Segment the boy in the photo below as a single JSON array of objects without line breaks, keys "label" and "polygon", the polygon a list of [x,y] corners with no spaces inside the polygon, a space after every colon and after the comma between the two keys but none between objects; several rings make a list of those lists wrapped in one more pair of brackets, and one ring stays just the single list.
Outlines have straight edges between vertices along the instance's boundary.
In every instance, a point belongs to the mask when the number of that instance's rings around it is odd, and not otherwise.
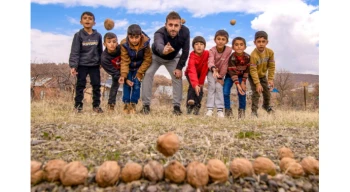
[{"label": "boy", "polygon": [[207,76],[208,78],[208,86],[207,107],[207,111],[206,116],[212,116],[213,112],[213,108],[216,107],[217,109],[217,113],[218,117],[223,118],[224,116],[223,110],[224,106],[223,89],[223,83],[224,85],[223,77],[227,74],[228,60],[232,52],[232,48],[225,45],[229,42],[229,37],[228,33],[224,30],[218,30],[215,35],[214,40],[217,46],[212,47],[209,51],[209,58],[208,63],[209,71]]},{"label": "boy", "polygon": [[93,111],[99,113],[103,113],[103,111],[100,107],[100,99],[101,95],[100,90],[100,68],[102,49],[102,37],[100,33],[96,30],[91,28],[95,25],[95,18],[93,13],[89,12],[82,13],[80,23],[84,26],[81,30],[75,34],[72,43],[70,56],[69,61],[69,65],[71,69],[71,74],[77,76],[76,90],[75,103],[74,107],[77,113],[82,112],[83,107],[83,103],[82,103],[84,95],[83,93],[86,86],[86,79],[87,75],[89,75],[93,92]]},{"label": "boy", "polygon": [[269,113],[274,112],[270,105],[270,95],[271,97],[270,91],[273,89],[274,85],[275,63],[274,58],[274,52],[270,49],[265,46],[268,44],[268,34],[264,31],[257,31],[255,34],[255,38],[254,43],[256,47],[251,53],[250,62],[250,74],[248,79],[250,83],[253,92],[252,99],[252,116],[259,117],[257,112],[260,94],[263,93],[263,108]]},{"label": "boy", "polygon": [[246,100],[246,81],[248,77],[249,71],[250,55],[244,52],[246,48],[246,42],[244,38],[240,37],[235,37],[232,42],[232,49],[235,51],[231,55],[229,60],[228,67],[228,71],[226,76],[225,76],[223,92],[224,92],[225,114],[228,117],[232,115],[232,110],[230,107],[230,100],[231,88],[234,83],[236,85],[239,103],[238,118],[241,118],[245,116]]},{"label": "boy", "polygon": [[193,39],[192,44],[193,50],[190,54],[188,66],[185,72],[185,75],[189,83],[187,98],[187,114],[191,114],[193,109],[193,115],[199,115],[199,111],[201,107],[201,102],[203,94],[203,87],[204,83],[208,70],[208,65],[209,51],[205,50],[206,43],[205,39],[201,36],[197,36]]},{"label": "boy", "polygon": [[125,83],[123,87],[123,101],[125,104],[123,110],[125,114],[136,114],[136,105],[140,97],[141,82],[147,69],[148,69],[152,61],[152,55],[150,47],[150,38],[141,30],[140,26],[136,24],[133,24],[128,27],[127,33],[127,37],[121,41],[121,76],[118,83]]},{"label": "boy", "polygon": [[114,33],[110,32],[109,32],[104,35],[104,43],[105,49],[102,54],[101,59],[101,64],[103,68],[112,78],[112,83],[108,101],[108,109],[113,112],[116,102],[116,98],[119,86],[119,82],[118,81],[120,77],[120,68],[121,56],[120,45],[118,45],[118,41],[117,37]]}]

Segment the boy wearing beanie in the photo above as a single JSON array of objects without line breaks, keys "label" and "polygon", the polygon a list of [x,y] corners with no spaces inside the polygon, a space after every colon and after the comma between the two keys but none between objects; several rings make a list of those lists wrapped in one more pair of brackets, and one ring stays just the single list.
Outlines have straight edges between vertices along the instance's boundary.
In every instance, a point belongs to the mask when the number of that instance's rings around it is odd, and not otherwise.
[{"label": "boy wearing beanie", "polygon": [[194,50],[190,53],[188,65],[185,71],[185,75],[189,83],[186,106],[187,108],[187,114],[191,114],[193,110],[193,115],[199,115],[199,111],[201,107],[201,102],[203,95],[203,87],[204,83],[208,70],[208,65],[209,51],[205,50],[206,43],[205,39],[201,36],[196,36],[192,42],[192,46]]},{"label": "boy wearing beanie", "polygon": [[224,30],[218,30],[215,35],[214,42],[215,40],[216,45],[209,50],[209,56],[208,63],[209,71],[207,76],[208,82],[207,111],[206,116],[212,116],[213,112],[213,108],[216,107],[217,109],[217,113],[218,117],[223,118],[224,116],[223,109],[224,107],[223,88],[224,81],[223,80],[227,72],[228,65],[228,61],[232,51],[232,47],[226,46],[229,40],[229,34]]},{"label": "boy wearing beanie", "polygon": [[257,47],[252,51],[250,61],[250,74],[248,79],[250,83],[253,94],[252,97],[252,116],[258,117],[257,109],[258,110],[259,99],[261,92],[263,95],[263,107],[268,113],[275,112],[270,105],[270,99],[271,95],[270,92],[274,87],[275,62],[274,59],[274,52],[270,49],[265,46],[268,44],[268,34],[264,31],[259,31],[255,33],[255,39],[254,43]]}]

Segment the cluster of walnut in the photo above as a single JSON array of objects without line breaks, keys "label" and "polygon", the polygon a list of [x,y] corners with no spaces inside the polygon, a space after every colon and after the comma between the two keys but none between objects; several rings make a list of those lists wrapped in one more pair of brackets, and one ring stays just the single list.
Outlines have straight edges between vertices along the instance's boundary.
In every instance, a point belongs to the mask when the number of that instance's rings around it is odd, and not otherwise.
[{"label": "cluster of walnut", "polygon": [[[100,187],[105,187],[114,185],[120,180],[126,183],[141,179],[142,178],[155,182],[160,181],[164,179],[170,182],[179,184],[185,182],[190,184],[195,187],[206,186],[208,182],[225,183],[228,179],[230,172],[234,178],[252,176],[255,174],[267,174],[272,176],[276,174],[276,166],[271,160],[265,157],[258,157],[252,162],[244,158],[235,158],[230,162],[229,169],[220,159],[210,159],[206,164],[196,161],[190,162],[186,167],[178,161],[174,160],[168,163],[164,167],[161,163],[152,160],[147,162],[144,166],[134,162],[127,162],[123,168],[115,161],[105,161],[102,165],[98,167],[95,178],[96,181]],[[77,161],[68,163],[62,160],[50,160],[43,166],[41,162],[31,161],[31,183],[36,184],[44,180],[51,182],[55,181],[59,181],[66,186],[84,184],[88,176],[88,170],[81,162]],[[295,177],[299,177],[305,174],[311,174],[318,175],[318,161],[312,157],[306,157],[299,163],[294,159],[294,155],[289,148],[282,147],[278,150],[278,154],[280,161],[280,168],[284,173]],[[171,132],[159,136],[156,146],[158,151],[167,157],[173,156],[178,150],[180,145],[179,137],[175,134]]]}]

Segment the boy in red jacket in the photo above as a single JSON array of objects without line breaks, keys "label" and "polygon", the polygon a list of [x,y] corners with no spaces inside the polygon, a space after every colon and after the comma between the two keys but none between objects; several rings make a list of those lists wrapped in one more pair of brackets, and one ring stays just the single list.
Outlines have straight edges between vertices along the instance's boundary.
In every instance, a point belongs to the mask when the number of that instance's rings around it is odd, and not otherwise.
[{"label": "boy in red jacket", "polygon": [[189,83],[187,98],[187,114],[191,114],[193,110],[193,115],[198,115],[201,107],[201,102],[203,94],[203,87],[204,83],[208,70],[208,65],[209,51],[205,50],[206,43],[205,39],[201,36],[197,36],[193,39],[192,44],[193,50],[190,54],[188,65],[186,70],[185,75]]}]

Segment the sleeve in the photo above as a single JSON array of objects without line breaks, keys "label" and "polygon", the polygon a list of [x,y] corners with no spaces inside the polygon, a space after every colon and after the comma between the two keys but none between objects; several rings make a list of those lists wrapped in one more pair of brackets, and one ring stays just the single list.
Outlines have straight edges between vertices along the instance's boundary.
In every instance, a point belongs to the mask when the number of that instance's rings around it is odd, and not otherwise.
[{"label": "sleeve", "polygon": [[150,46],[149,46],[145,48],[144,53],[143,61],[140,67],[137,72],[138,73],[137,76],[142,79],[144,74],[151,64],[152,60],[152,54]]},{"label": "sleeve", "polygon": [[267,69],[268,67],[268,81],[272,81],[274,80],[275,68],[274,52],[272,50],[269,58]]},{"label": "sleeve", "polygon": [[176,69],[182,70],[183,68],[184,67],[185,67],[187,59],[188,59],[190,46],[190,33],[188,29],[188,34],[186,36],[186,40],[182,48],[182,53],[177,65]]},{"label": "sleeve", "polygon": [[189,59],[187,71],[192,87],[194,88],[199,84],[198,81],[198,77],[197,72],[195,66],[195,59],[192,54],[191,54]]},{"label": "sleeve", "polygon": [[159,55],[163,56],[163,52],[165,44],[164,41],[164,34],[160,33],[161,32],[156,32],[154,35],[154,44],[155,50]]},{"label": "sleeve", "polygon": [[249,63],[250,67],[249,65],[250,70],[250,74],[252,78],[255,85],[259,84],[260,83],[258,75],[257,66],[257,61],[253,55],[252,57],[253,53],[250,57],[250,65]]},{"label": "sleeve", "polygon": [[[128,56],[128,51],[126,49],[123,45],[119,46],[121,47],[121,76],[125,78],[127,78],[129,71],[129,65],[131,61],[129,55]],[[122,45],[122,42],[121,43]]]},{"label": "sleeve", "polygon": [[210,48],[209,53],[208,64],[208,68],[212,71],[213,66],[215,69],[214,59],[215,55],[213,54],[215,54]]},{"label": "sleeve", "polygon": [[235,58],[233,54],[232,53],[229,59],[228,65],[228,69],[227,73],[228,73],[232,80],[235,84],[239,84],[238,77],[236,70],[237,69],[235,63]]},{"label": "sleeve", "polygon": [[107,59],[109,58],[106,58],[104,54],[102,54],[101,59],[101,65],[104,70],[110,75],[114,78],[119,78],[120,76],[120,71],[115,68],[112,64],[110,60]]},{"label": "sleeve", "polygon": [[201,73],[199,79],[199,85],[202,86],[204,85],[205,79],[207,75],[208,71],[208,61],[209,53],[207,52],[205,52],[203,56],[204,56],[203,60]]},{"label": "sleeve", "polygon": [[249,62],[250,64],[250,56],[248,55],[246,55],[245,59],[246,69],[243,74],[243,76],[242,81],[245,82],[246,82],[247,79],[249,74],[250,67]]},{"label": "sleeve", "polygon": [[73,38],[72,44],[71,47],[71,51],[69,59],[69,64],[70,68],[77,68],[79,63],[80,54],[81,42],[79,38],[79,33],[76,33]]}]

